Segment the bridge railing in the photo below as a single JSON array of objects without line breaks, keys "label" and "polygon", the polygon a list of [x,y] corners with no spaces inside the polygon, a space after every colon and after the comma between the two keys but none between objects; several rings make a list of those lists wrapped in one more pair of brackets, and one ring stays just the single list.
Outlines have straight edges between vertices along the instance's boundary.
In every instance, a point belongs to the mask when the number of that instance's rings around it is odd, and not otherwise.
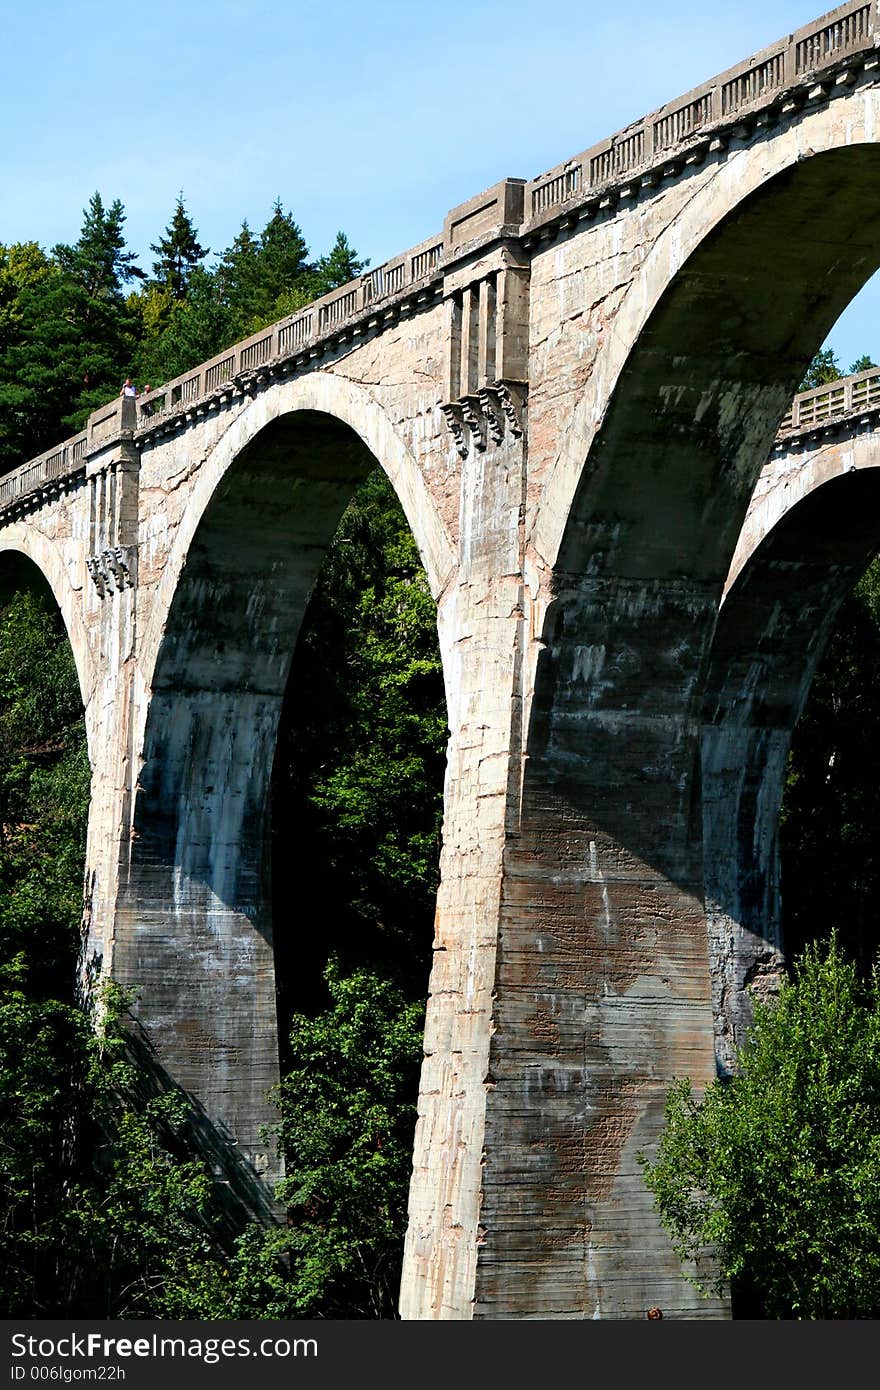
[{"label": "bridge railing", "polygon": [[[743,119],[777,100],[783,103],[787,92],[812,82],[851,80],[847,65],[880,46],[880,0],[852,0],[554,169],[530,181],[507,180],[469,202],[457,228],[453,211],[446,219],[445,233],[427,240],[217,355],[213,359],[132,401],[115,401],[91,416],[86,431],[0,478],[0,509],[82,466],[86,451],[127,430],[148,429],[166,417],[179,416],[215,396],[244,375],[283,361],[318,353],[320,343],[344,336],[348,329],[391,310],[393,298],[437,280],[443,258],[471,236],[485,233],[480,217],[524,233],[616,183],[630,181],[667,161],[686,161],[689,148],[700,149],[715,127]],[[850,380],[863,384],[828,388],[799,397],[781,426],[783,432],[815,422],[874,404],[878,388],[873,373]]]},{"label": "bridge railing", "polygon": [[825,384],[796,396],[791,409],[781,422],[779,434],[786,434],[816,427],[824,422],[880,406],[880,368],[874,367],[863,372]]},{"label": "bridge railing", "polygon": [[854,0],[827,14],[569,160],[527,183],[524,231],[577,203],[645,173],[663,162],[684,143],[699,144],[701,136],[707,137],[713,128],[744,118],[811,77],[875,47],[880,30],[876,0]]},{"label": "bridge railing", "polygon": [[236,379],[270,364],[309,353],[317,344],[345,331],[350,323],[383,311],[397,295],[418,290],[436,278],[443,254],[443,237],[434,236],[307,305],[301,310],[239,342],[198,367],[134,399],[121,396],[91,414],[86,430],[0,478],[0,510],[40,490],[47,484],[62,477],[72,475],[84,467],[87,453],[124,432],[150,427],[163,417],[178,415],[232,385]]},{"label": "bridge railing", "polygon": [[138,427],[150,427],[158,418],[176,414],[233,384],[238,377],[278,362],[308,353],[320,342],[341,333],[363,316],[372,317],[397,295],[420,288],[436,278],[443,252],[443,239],[435,236],[388,262],[365,272],[358,278],[317,299],[297,311],[218,354],[209,361],[138,398]]},{"label": "bridge railing", "polygon": [[0,479],[0,510],[23,496],[40,493],[44,488],[62,478],[67,477],[84,467],[88,446],[88,431],[86,430],[23,465]]}]

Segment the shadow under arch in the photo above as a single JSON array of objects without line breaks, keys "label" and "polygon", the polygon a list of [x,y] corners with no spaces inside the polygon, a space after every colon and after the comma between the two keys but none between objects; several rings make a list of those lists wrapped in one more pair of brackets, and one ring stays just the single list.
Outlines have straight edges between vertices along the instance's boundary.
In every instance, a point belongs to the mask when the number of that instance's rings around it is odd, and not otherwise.
[{"label": "shadow under arch", "polygon": [[705,698],[702,763],[706,900],[718,1070],[728,1076],[751,1019],[748,989],[761,993],[775,990],[783,965],[779,856],[779,818],[790,743],[842,603],[880,547],[880,460],[871,468],[850,471],[819,484],[778,521],[741,568],[722,605],[713,645]]},{"label": "shadow under arch", "polygon": [[0,565],[9,575],[9,583],[14,586],[17,574],[27,585],[34,570],[60,613],[72,651],[83,705],[87,711],[92,696],[94,680],[87,633],[82,611],[82,594],[71,585],[69,574],[56,547],[36,530],[18,522],[4,528],[0,540]]},{"label": "shadow under arch", "polygon": [[[627,358],[583,469],[558,552],[529,721],[519,826],[506,854],[487,1152],[482,1222],[494,1233],[485,1298],[502,1297],[512,1316],[545,1308],[588,1316],[641,1317],[652,1303],[677,1316],[720,1317],[725,1305],[700,1299],[686,1284],[641,1178],[637,1154],[652,1147],[662,1126],[666,1090],[675,1075],[707,1083],[715,1072],[703,875],[700,727],[709,656],[722,590],[754,482],[803,371],[843,308],[880,264],[880,146],[862,144],[807,158],[762,185],[721,220],[674,275]],[[530,1245],[526,1269],[522,1230],[545,1230],[539,1250]],[[512,1167],[529,1177],[513,1191],[505,1177]],[[510,1035],[523,1040],[514,1052],[502,1046]],[[490,1155],[503,1150],[506,1163],[496,1170]]]},{"label": "shadow under arch", "polygon": [[166,1075],[194,1099],[201,1113],[226,1140],[265,1197],[280,1172],[279,1158],[260,1130],[277,1118],[265,1096],[278,1079],[278,1047],[270,884],[269,805],[278,726],[298,634],[327,546],[353,493],[378,462],[354,428],[326,413],[301,408],[269,418],[225,464],[176,565],[176,582],[157,643],[134,803],[131,847],[122,869],[113,977],[136,988],[142,1037]]}]

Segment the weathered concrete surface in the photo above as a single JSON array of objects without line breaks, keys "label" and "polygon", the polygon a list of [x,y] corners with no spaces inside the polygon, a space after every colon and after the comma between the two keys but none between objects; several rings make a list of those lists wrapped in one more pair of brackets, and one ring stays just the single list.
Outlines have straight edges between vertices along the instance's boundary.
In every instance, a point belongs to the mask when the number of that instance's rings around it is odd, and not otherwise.
[{"label": "weathered concrete surface", "polygon": [[766,997],[777,989],[786,947],[782,936],[778,837],[780,808],[790,741],[842,601],[880,546],[877,509],[880,492],[880,437],[855,416],[809,440],[781,440],[759,478],[735,556],[716,631],[706,689],[702,746],[702,781],[707,907],[718,1068],[728,1074],[751,1019],[750,992]]},{"label": "weathered concrete surface", "polygon": [[[217,1133],[229,1136],[258,1206],[278,1163],[259,1138],[277,1065],[266,805],[278,716],[301,620],[328,540],[359,478],[378,460],[400,496],[437,600],[450,726],[442,863],[401,1306],[405,1318],[638,1317],[653,1303],[671,1317],[724,1317],[725,1304],[700,1301],[682,1277],[642,1186],[635,1155],[655,1142],[671,1077],[708,1081],[720,1053],[743,1027],[742,987],[773,934],[772,827],[785,734],[799,710],[831,608],[870,547],[868,532],[846,538],[846,465],[814,462],[815,496],[832,487],[841,526],[814,564],[809,468],[775,455],[748,500],[803,369],[845,304],[880,263],[880,96],[873,42],[875,7],[848,6],[839,25],[822,82],[812,73],[809,35],[783,46],[793,72],[724,107],[742,72],[653,117],[599,153],[538,181],[508,180],[449,214],[442,235],[151,395],[133,421],[115,403],[91,419],[88,433],[0,484],[0,547],[23,551],[47,574],[72,635],[86,706],[94,773],[88,856],[88,970],[135,984],[157,1064],[194,1096]],[[784,577],[797,572],[798,599],[784,597]]]}]

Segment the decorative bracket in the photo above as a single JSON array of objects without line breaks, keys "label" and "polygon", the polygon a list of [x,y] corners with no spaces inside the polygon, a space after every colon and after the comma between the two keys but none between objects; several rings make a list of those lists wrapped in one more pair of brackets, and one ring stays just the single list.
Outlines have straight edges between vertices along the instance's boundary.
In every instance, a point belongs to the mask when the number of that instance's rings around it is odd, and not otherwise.
[{"label": "decorative bracket", "polygon": [[107,588],[107,578],[98,559],[94,556],[89,556],[86,561],[88,571],[94,583],[99,596],[103,598]]},{"label": "decorative bracket", "polygon": [[499,444],[503,441],[504,433],[505,418],[500,397],[500,389],[496,387],[487,387],[480,388],[478,394],[484,417],[488,423],[489,433],[493,442]]},{"label": "decorative bracket", "polygon": [[467,456],[469,449],[469,443],[465,433],[463,412],[460,404],[444,404],[441,408],[447,421],[447,425],[454,439],[458,452],[462,458]]},{"label": "decorative bracket", "polygon": [[134,583],[124,547],[105,548],[99,555],[88,556],[86,563],[88,571],[101,598],[115,589],[119,593],[126,587],[133,587]]},{"label": "decorative bracket", "polygon": [[467,457],[471,443],[478,452],[485,452],[489,438],[496,445],[502,445],[507,434],[511,440],[521,439],[524,432],[524,413],[527,391],[525,383],[509,381],[497,381],[478,388],[478,392],[465,395],[455,402],[442,405],[442,409],[459,454],[463,458]]},{"label": "decorative bracket", "polygon": [[497,396],[507,421],[511,434],[517,438],[523,436],[523,418],[526,396],[526,386],[511,382],[498,382],[497,387]]},{"label": "decorative bracket", "polygon": [[121,545],[104,551],[103,556],[107,568],[113,576],[118,592],[127,586],[132,586],[130,571],[125,559],[125,553]]},{"label": "decorative bracket", "polygon": [[461,405],[464,421],[470,432],[472,441],[476,449],[481,452],[486,449],[486,423],[482,414],[482,403],[480,395],[472,394],[461,397]]}]

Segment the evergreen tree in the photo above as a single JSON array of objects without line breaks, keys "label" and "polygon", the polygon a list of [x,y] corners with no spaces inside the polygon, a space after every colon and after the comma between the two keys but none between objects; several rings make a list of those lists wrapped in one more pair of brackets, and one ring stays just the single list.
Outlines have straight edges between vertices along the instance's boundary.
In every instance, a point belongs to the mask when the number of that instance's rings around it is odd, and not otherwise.
[{"label": "evergreen tree", "polygon": [[116,199],[107,210],[97,192],[85,212],[80,238],[74,245],[60,244],[53,249],[50,266],[44,268],[32,257],[33,274],[23,279],[14,300],[15,331],[0,352],[0,463],[7,470],[81,428],[91,410],[116,394],[132,355],[139,323],[130,308],[122,287],[139,272],[133,254],[125,249],[123,207]]},{"label": "evergreen tree", "polygon": [[839,379],[843,376],[838,359],[833,349],[829,347],[820,350],[813,358],[798,389],[801,392],[811,390]]},{"label": "evergreen tree", "polygon": [[173,215],[164,235],[150,248],[159,257],[153,264],[154,275],[160,284],[167,286],[174,301],[181,301],[186,299],[191,278],[194,271],[209,253],[209,249],[201,246],[192,220],[186,211],[181,190],[178,196]]},{"label": "evergreen tree", "polygon": [[190,273],[186,299],[174,301],[169,290],[151,284],[139,302],[145,329],[136,359],[136,376],[141,382],[156,385],[174,378],[215,355],[236,338],[231,315],[219,296],[214,275],[197,265]]},{"label": "evergreen tree", "polygon": [[299,227],[290,213],[285,211],[279,198],[274,205],[272,215],[261,234],[259,248],[259,269],[261,289],[269,305],[284,292],[296,286],[312,270],[307,261],[308,249]]},{"label": "evergreen tree", "polygon": [[136,254],[126,250],[123,229],[125,215],[122,203],[117,198],[106,211],[100,195],[96,190],[84,212],[84,221],[77,244],[70,246],[61,243],[54,248],[53,255],[61,270],[75,281],[81,289],[89,308],[106,300],[118,305],[122,299],[123,285],[133,277],[144,278],[144,274],[136,265]]},{"label": "evergreen tree", "polygon": [[215,273],[219,296],[226,307],[236,328],[256,317],[259,256],[259,241],[252,233],[246,219],[232,244],[224,253]]},{"label": "evergreen tree", "polygon": [[869,355],[862,355],[853,362],[849,369],[847,375],[855,375],[869,370],[877,365]]},{"label": "evergreen tree", "polygon": [[298,225],[278,200],[274,206],[272,215],[259,237],[254,237],[246,221],[217,268],[217,281],[222,300],[229,313],[236,338],[244,337],[298,309],[315,297],[317,282],[314,269],[307,261],[308,249]]},{"label": "evergreen tree", "polygon": [[35,403],[22,376],[27,367],[27,358],[15,351],[26,338],[30,322],[34,292],[49,278],[58,274],[58,268],[35,242],[0,247],[0,474],[30,456],[29,445],[35,440],[47,438],[55,425],[60,430],[60,415],[55,419],[46,402],[42,402],[44,413],[38,419],[29,413],[28,407]]},{"label": "evergreen tree", "polygon": [[799,388],[799,392],[810,390],[840,379],[844,376],[854,375],[868,370],[876,365],[869,355],[862,355],[853,362],[846,373],[843,372],[836,354],[831,347],[820,349],[811,362]]},{"label": "evergreen tree", "polygon": [[344,232],[339,231],[333,247],[328,255],[320,257],[316,266],[316,295],[325,294],[357,278],[370,262],[359,258]]}]

